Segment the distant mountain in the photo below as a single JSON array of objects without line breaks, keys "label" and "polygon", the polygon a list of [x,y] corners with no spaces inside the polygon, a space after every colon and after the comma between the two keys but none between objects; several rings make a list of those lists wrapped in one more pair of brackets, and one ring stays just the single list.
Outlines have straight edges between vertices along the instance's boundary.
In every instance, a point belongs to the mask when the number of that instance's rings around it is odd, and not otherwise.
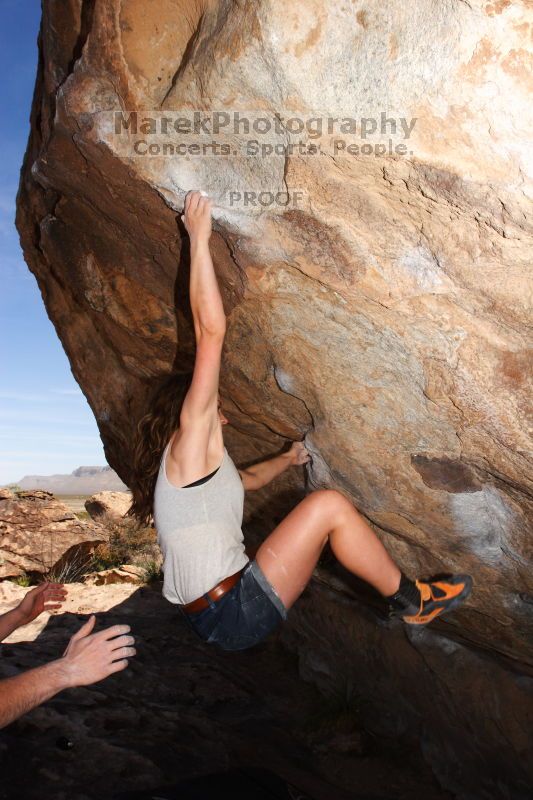
[{"label": "distant mountain", "polygon": [[114,470],[107,466],[80,466],[70,474],[58,474],[47,476],[27,475],[16,483],[23,489],[38,489],[50,491],[58,495],[80,495],[92,494],[102,491],[128,491],[128,487],[124,484]]}]

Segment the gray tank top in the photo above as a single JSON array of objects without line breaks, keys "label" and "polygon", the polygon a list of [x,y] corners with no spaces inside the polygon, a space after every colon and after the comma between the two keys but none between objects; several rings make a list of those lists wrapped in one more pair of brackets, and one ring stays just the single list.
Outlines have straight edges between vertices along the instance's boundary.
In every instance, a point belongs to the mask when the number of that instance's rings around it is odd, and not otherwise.
[{"label": "gray tank top", "polygon": [[236,572],[248,563],[249,559],[245,552],[242,529],[244,498],[244,488],[239,474],[225,446],[222,462],[216,473],[205,482],[196,486],[176,487],[169,482],[165,469],[169,440],[162,456],[154,494],[153,514],[158,542],[162,552],[164,577],[163,596],[174,604],[186,604],[199,597],[228,576]]}]

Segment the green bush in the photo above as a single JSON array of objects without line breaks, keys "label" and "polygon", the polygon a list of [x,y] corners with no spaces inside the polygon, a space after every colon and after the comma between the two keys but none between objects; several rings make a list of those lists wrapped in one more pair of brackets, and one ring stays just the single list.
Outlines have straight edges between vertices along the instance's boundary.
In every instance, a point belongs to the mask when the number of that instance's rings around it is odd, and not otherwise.
[{"label": "green bush", "polygon": [[10,578],[9,580],[19,586],[23,587],[27,587],[31,586],[34,581],[31,576],[24,572],[24,573],[18,576]]}]

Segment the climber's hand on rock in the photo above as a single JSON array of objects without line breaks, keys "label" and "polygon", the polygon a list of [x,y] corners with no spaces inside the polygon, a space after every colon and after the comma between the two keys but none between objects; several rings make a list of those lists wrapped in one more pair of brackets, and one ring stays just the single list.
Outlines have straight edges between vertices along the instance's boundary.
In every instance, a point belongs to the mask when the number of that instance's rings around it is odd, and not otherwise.
[{"label": "climber's hand on rock", "polygon": [[209,240],[211,233],[211,212],[213,204],[211,199],[201,192],[196,190],[188,192],[185,198],[184,209],[184,213],[181,218],[191,239],[200,240]]},{"label": "climber's hand on rock", "polygon": [[303,442],[296,441],[292,443],[291,447],[287,453],[291,465],[301,465],[307,463],[311,457]]},{"label": "climber's hand on rock", "polygon": [[116,625],[95,633],[91,633],[95,624],[95,618],[93,614],[88,621],[72,636],[63,656],[60,661],[65,674],[65,682],[67,686],[78,686],[89,685],[102,680],[111,674],[125,669],[128,665],[128,658],[136,655],[133,636],[129,635],[130,625]]}]

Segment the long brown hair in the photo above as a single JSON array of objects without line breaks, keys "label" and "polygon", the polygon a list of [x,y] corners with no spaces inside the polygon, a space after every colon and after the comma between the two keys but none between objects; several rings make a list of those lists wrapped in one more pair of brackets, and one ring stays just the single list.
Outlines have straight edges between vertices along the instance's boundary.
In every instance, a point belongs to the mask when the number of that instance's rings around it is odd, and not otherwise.
[{"label": "long brown hair", "polygon": [[192,372],[173,372],[160,380],[151,394],[148,404],[148,412],[138,421],[133,452],[133,467],[130,480],[130,487],[133,498],[132,504],[126,513],[127,516],[135,517],[141,525],[149,525],[152,517],[154,494],[162,453],[173,432],[179,427],[181,408],[192,379]]}]

